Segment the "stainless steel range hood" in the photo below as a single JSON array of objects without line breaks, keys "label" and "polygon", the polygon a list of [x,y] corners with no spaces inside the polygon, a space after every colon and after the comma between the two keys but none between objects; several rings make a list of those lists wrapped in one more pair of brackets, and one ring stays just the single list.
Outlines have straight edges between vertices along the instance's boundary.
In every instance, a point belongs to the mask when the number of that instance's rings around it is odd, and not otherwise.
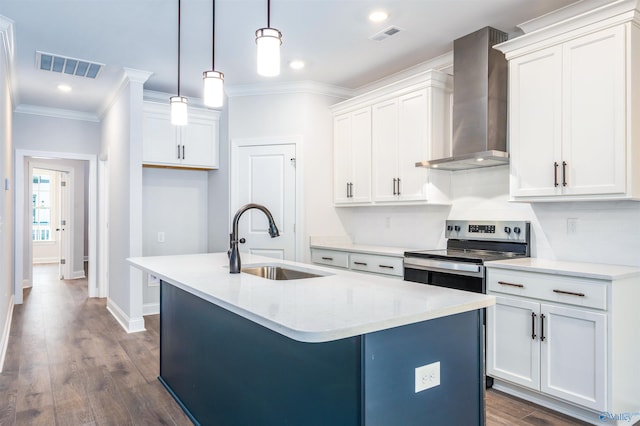
[{"label": "stainless steel range hood", "polygon": [[418,162],[415,166],[451,170],[462,170],[508,164],[509,158],[506,147],[507,123],[507,62],[502,52],[491,47],[508,39],[507,34],[489,26],[454,41],[454,76],[452,152],[451,157]]}]

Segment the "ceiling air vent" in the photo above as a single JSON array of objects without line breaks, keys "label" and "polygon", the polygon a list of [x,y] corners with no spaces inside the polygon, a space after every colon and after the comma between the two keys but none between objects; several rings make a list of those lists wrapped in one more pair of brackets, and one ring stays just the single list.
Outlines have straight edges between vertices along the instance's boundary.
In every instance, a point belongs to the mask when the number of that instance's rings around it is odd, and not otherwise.
[{"label": "ceiling air vent", "polygon": [[98,76],[104,65],[97,63],[84,60],[57,55],[36,51],[36,65],[38,69],[42,70],[95,79]]},{"label": "ceiling air vent", "polygon": [[371,36],[370,39],[380,42],[388,38],[397,34],[403,30],[395,26],[390,26],[379,32]]}]

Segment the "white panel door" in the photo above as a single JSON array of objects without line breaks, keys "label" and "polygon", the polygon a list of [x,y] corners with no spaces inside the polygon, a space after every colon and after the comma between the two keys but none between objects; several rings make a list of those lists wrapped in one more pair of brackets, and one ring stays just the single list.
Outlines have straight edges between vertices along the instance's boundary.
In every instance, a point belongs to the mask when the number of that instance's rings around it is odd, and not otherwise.
[{"label": "white panel door", "polygon": [[71,186],[72,184],[70,172],[58,172],[59,192],[59,222],[57,230],[58,232],[60,254],[59,255],[59,275],[60,279],[72,279],[72,249],[71,232],[73,224],[71,222],[72,215],[71,196]]},{"label": "white panel door", "polygon": [[239,238],[243,238],[247,241],[239,246],[241,252],[248,252],[280,259],[295,260],[295,222],[296,214],[295,159],[296,153],[294,144],[284,144],[282,145],[264,145],[242,146],[237,149],[238,156],[235,162],[237,169],[234,173],[237,179],[232,215],[243,205],[253,203],[264,205],[272,214],[280,233],[279,237],[271,238],[268,233],[268,222],[266,217],[260,210],[252,209],[244,213],[239,222]]},{"label": "white panel door", "polygon": [[181,128],[181,136],[180,141],[183,146],[182,165],[187,166],[215,168],[219,168],[218,151],[218,138],[217,121],[203,113],[197,113],[191,110],[188,125]]},{"label": "white panel door", "polygon": [[541,390],[546,393],[581,405],[596,410],[606,410],[606,396],[605,392],[607,380],[606,371],[606,314],[542,304],[541,309],[541,319],[544,323],[544,340],[541,344]]},{"label": "white panel door", "polygon": [[510,192],[512,196],[546,196],[560,193],[562,158],[561,142],[562,132],[562,94],[561,90],[562,72],[562,46],[556,46],[520,57],[509,61],[510,94],[509,111],[511,174]]},{"label": "white panel door", "polygon": [[507,380],[535,390],[540,390],[540,346],[538,321],[540,304],[528,301],[496,296],[496,305],[487,309],[487,375]]},{"label": "white panel door", "polygon": [[393,201],[397,200],[397,179],[399,178],[398,167],[398,103],[397,99],[393,99],[373,105],[372,118],[373,180],[374,201]]},{"label": "white panel door", "polygon": [[367,107],[356,111],[352,114],[351,141],[351,157],[352,175],[351,202],[356,203],[363,203],[371,201],[371,153],[372,147],[371,108]]},{"label": "white panel door", "polygon": [[405,201],[422,201],[427,200],[428,169],[421,167],[415,167],[415,162],[431,159],[428,135],[430,123],[427,90],[423,89],[400,97],[398,101],[399,122],[398,135],[398,165],[400,182],[399,186],[399,199]]},{"label": "white panel door", "polygon": [[144,107],[143,124],[143,163],[172,165],[180,163],[181,153],[178,152],[178,128],[170,123],[170,117],[169,106],[151,103],[145,103]]},{"label": "white panel door", "polygon": [[334,160],[334,202],[337,204],[350,203],[349,190],[349,184],[352,180],[351,153],[351,129],[352,123],[351,114],[347,113],[334,118],[334,131],[333,138]]},{"label": "white panel door", "polygon": [[625,30],[622,25],[592,34],[564,44],[563,57],[563,124],[563,160],[566,161],[564,193],[573,195],[586,194],[601,194],[624,193],[626,172],[625,155],[625,118],[626,110],[625,77],[626,73],[625,48]]}]

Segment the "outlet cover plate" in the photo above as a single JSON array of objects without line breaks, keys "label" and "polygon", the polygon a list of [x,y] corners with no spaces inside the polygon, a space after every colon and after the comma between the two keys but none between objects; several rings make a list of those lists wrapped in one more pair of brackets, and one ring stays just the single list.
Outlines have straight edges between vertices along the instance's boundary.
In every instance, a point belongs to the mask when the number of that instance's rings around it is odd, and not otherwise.
[{"label": "outlet cover plate", "polygon": [[417,393],[433,387],[440,386],[440,362],[438,361],[430,364],[415,368],[415,393]]}]

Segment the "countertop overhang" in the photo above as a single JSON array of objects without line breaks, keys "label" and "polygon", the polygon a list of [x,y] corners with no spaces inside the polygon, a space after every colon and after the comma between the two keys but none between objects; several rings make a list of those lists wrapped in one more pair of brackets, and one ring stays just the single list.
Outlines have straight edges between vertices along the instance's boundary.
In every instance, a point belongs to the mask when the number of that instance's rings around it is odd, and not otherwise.
[{"label": "countertop overhang", "polygon": [[199,254],[129,258],[130,265],[156,276],[168,283],[290,338],[304,342],[326,342],[360,335],[487,307],[495,304],[495,297],[486,295],[403,281],[395,279],[347,271],[343,271],[295,262],[274,259],[242,253],[242,263],[244,267],[254,264],[277,263],[329,274],[321,277],[284,281],[270,280],[245,273],[229,274],[227,253]]}]

